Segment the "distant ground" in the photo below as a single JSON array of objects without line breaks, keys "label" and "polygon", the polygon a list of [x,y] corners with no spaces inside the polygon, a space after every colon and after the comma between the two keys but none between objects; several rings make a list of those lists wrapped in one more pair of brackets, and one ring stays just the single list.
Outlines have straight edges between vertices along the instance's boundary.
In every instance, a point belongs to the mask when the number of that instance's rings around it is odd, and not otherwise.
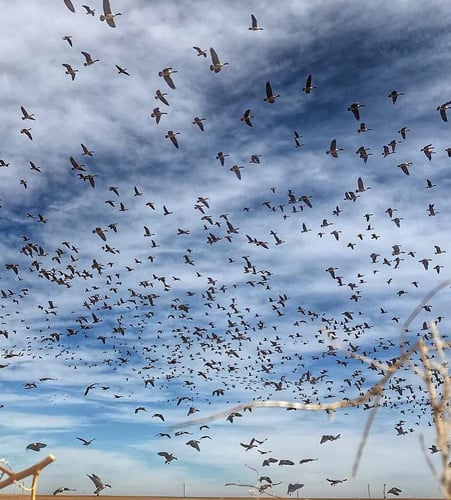
[{"label": "distant ground", "polygon": [[[238,497],[178,497],[156,496],[123,496],[101,495],[108,498],[108,500],[132,500],[136,499],[143,500],[194,500],[209,500],[242,499],[248,500],[255,497],[248,496]],[[98,498],[93,495],[81,495],[77,496],[73,495],[58,495],[58,499],[60,497],[68,498],[70,500],[86,499],[87,497]],[[0,495],[0,500],[18,500],[18,497],[22,497],[26,498],[27,494],[19,494],[13,495],[8,494],[4,495]],[[299,496],[299,500],[329,500],[331,497],[312,497],[308,498]],[[51,495],[37,495],[36,500],[53,500],[56,498]],[[341,498],[339,500],[367,500],[368,497],[354,497],[352,498]],[[389,498],[398,498],[404,500],[419,500],[419,498],[405,497],[394,497],[390,496]],[[384,500],[381,498],[371,497],[371,500]],[[441,500],[437,498],[430,498],[427,500]],[[297,500],[297,496],[287,497]],[[271,498],[273,497],[264,496],[260,498]],[[333,497],[335,500],[340,497]],[[275,497],[278,498],[286,498],[284,497]],[[425,496],[421,498],[424,500]]]}]

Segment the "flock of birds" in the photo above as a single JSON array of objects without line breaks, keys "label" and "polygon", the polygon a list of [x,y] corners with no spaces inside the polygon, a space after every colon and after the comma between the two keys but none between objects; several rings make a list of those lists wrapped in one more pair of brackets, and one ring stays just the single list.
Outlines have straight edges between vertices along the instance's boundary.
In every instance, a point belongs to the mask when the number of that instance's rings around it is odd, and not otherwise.
[{"label": "flock of birds", "polygon": [[[17,260],[3,263],[9,287],[1,289],[3,327],[0,334],[10,346],[1,350],[2,370],[26,358],[63,357],[69,368],[76,369],[85,362],[77,357],[77,348],[84,342],[92,342],[105,353],[104,370],[115,372],[151,391],[178,383],[184,392],[167,402],[177,407],[185,407],[188,417],[200,411],[196,405],[220,402],[230,404],[237,385],[252,395],[254,399],[270,399],[276,392],[305,403],[340,399],[349,394],[361,394],[374,378],[385,374],[379,365],[361,363],[356,356],[377,357],[393,352],[397,347],[394,341],[382,336],[373,340],[371,347],[364,341],[373,328],[372,322],[353,308],[343,311],[339,317],[298,304],[275,284],[277,277],[270,269],[260,267],[260,252],[274,250],[286,243],[280,235],[287,218],[298,218],[301,238],[313,230],[305,220],[307,212],[315,210],[315,198],[292,187],[282,196],[279,188],[270,187],[258,210],[275,220],[276,229],[271,230],[269,238],[241,233],[236,216],[216,211],[214,200],[202,195],[194,196],[192,228],[176,227],[173,238],[189,238],[199,225],[205,235],[202,241],[190,239],[189,247],[180,256],[180,264],[191,272],[190,287],[183,288],[184,278],[175,274],[159,274],[158,265],[162,243],[149,225],[143,225],[139,238],[146,238],[149,253],[119,266],[121,248],[116,248],[121,226],[115,221],[92,228],[92,234],[99,246],[92,257],[75,241],[64,240],[57,248],[48,248],[39,237],[38,224],[47,225],[46,214],[27,212],[27,218],[37,224],[31,235],[24,235]],[[413,249],[395,243],[385,255],[375,250],[368,255],[370,272],[344,277],[334,265],[323,270],[333,284],[350,292],[349,299],[356,307],[364,295],[365,285],[376,273],[391,272],[409,265],[440,274],[445,266],[446,248],[438,241],[432,257],[418,256]],[[28,345],[22,349],[17,347],[19,331],[8,327],[9,316],[15,314],[41,280],[67,293],[83,284],[84,292],[80,305],[86,311],[76,311],[70,326],[59,321],[58,295],[39,305],[45,324],[38,332],[33,325],[25,324]],[[380,404],[403,415],[394,428],[394,435],[402,436],[413,431],[423,418],[430,418],[426,390],[400,374],[392,378]],[[238,240],[249,245],[248,255],[230,254],[225,264],[240,270],[240,279],[234,284],[221,283],[215,275],[202,271],[202,252],[205,246],[230,244],[230,249]],[[145,195],[138,186],[131,186],[128,194],[113,185],[106,187],[104,205],[111,213],[133,211],[132,205]],[[70,169],[90,188],[99,189],[99,176],[89,170],[89,163],[96,153],[82,141],[80,153],[87,165],[74,156],[67,158]],[[363,240],[376,242],[382,236],[372,224],[373,213],[364,213],[356,235],[347,245],[350,252]],[[79,396],[94,399],[98,393],[111,394],[111,401],[131,398],[133,388],[124,393],[94,380]],[[202,443],[213,438],[181,429],[174,433],[160,432],[157,436],[164,440],[190,435],[185,445],[199,453]],[[235,297],[236,291],[242,288],[260,293],[270,309],[265,313]],[[221,60],[214,48],[204,49],[194,45],[194,55],[211,60],[209,69],[219,74],[229,63]],[[371,190],[360,175],[355,185],[344,193],[343,202],[355,204]],[[316,462],[317,458],[279,459],[266,455],[260,467],[287,466]],[[342,230],[333,228],[329,217],[322,218],[317,237],[343,242]],[[385,158],[397,153],[399,145],[408,140],[409,128],[402,126],[398,137],[383,145],[381,155]],[[354,102],[347,109],[358,123],[358,137],[371,130],[361,118],[365,104]],[[143,205],[153,214],[170,222],[172,214],[170,203],[161,206],[147,199]],[[225,485],[253,487],[259,494],[270,493],[275,484],[269,476],[260,476],[256,485],[229,483]],[[99,19],[113,29],[120,14],[112,11],[109,0],[103,0],[103,12]],[[157,73],[172,92],[176,90],[176,70],[168,66]],[[23,383],[23,390],[46,390],[45,385],[56,380],[43,374],[41,378]],[[239,445],[247,452],[254,449],[263,456],[272,452],[261,448],[266,439],[253,439]],[[262,101],[272,106],[280,97],[267,79]],[[388,207],[384,212],[395,227],[401,228],[403,219],[395,207]],[[326,153],[335,160],[342,156],[339,139],[333,138]],[[154,97],[165,110],[171,107],[167,93],[158,88]],[[156,105],[149,114],[157,126],[168,112]],[[315,94],[313,74],[307,74],[302,90],[306,95]],[[240,118],[241,126],[254,127],[251,108],[246,108]],[[21,106],[21,120],[34,123],[40,119],[25,106]],[[95,474],[87,474],[95,486],[96,496],[108,486]],[[67,63],[61,63],[72,83],[76,85],[78,69]],[[440,119],[447,123],[451,100],[437,106]],[[165,136],[176,149],[180,149],[178,131],[168,130]],[[168,464],[179,458],[166,448],[156,453]],[[399,106],[404,92],[393,90],[387,95],[393,105]],[[362,145],[356,152],[366,165],[373,152]],[[90,52],[82,51],[85,68],[99,62]],[[203,133],[208,117],[194,116],[192,123]],[[302,137],[296,129],[292,138],[294,150],[303,150]],[[436,151],[431,143],[420,149],[429,163]],[[413,162],[404,161],[396,165],[405,176],[410,175]],[[223,168],[228,162],[229,154],[219,150],[214,157]],[[321,434],[319,445],[340,439],[341,435]],[[47,446],[44,442],[32,442],[25,447],[37,453]],[[287,494],[291,495],[303,487],[303,482],[288,483]],[[249,30],[257,32],[264,30],[252,13]],[[241,181],[244,166],[235,164],[229,170]],[[249,164],[259,165],[265,161],[260,154],[251,153]],[[440,213],[432,202],[424,209],[429,218]],[[428,324],[426,320],[416,335],[428,339]],[[244,414],[230,411],[226,419],[232,424]],[[344,209],[337,204],[330,213],[338,221]],[[118,75],[133,78],[127,68],[116,65]],[[32,128],[23,127],[19,132],[33,142]],[[327,479],[331,487],[344,483],[348,478]],[[31,172],[40,173],[42,168],[33,160],[29,160]],[[153,413],[151,419],[165,423],[165,413]],[[314,344],[318,347],[309,357],[302,348]],[[72,0],[63,0],[69,12],[77,11]],[[82,5],[87,16],[96,16],[92,6]],[[147,406],[135,406],[134,415],[148,412]],[[63,485],[54,491],[54,495],[74,490]],[[94,440],[77,437],[84,447],[91,445]],[[73,49],[74,41],[70,34],[62,39]],[[425,180],[425,189],[433,189],[435,185],[430,178]],[[394,486],[387,493],[397,496],[402,490]],[[409,292],[401,288],[392,295],[401,297]],[[30,180],[19,178],[20,184],[27,190]],[[415,290],[421,286],[417,279],[408,284]],[[391,310],[393,325],[402,320]],[[379,315],[390,314],[385,305],[381,305]],[[373,408],[372,402],[362,405],[363,411]],[[405,414],[416,423],[406,426]],[[9,161],[0,160],[0,167],[9,167]],[[137,359],[141,367],[128,369]],[[247,213],[255,209],[245,205],[242,212]],[[432,317],[432,305],[423,308]],[[444,151],[451,158],[451,146]],[[437,374],[435,382],[438,386],[442,382]],[[440,450],[433,444],[431,454]],[[191,288],[197,279],[197,291]],[[439,323],[444,316],[434,316]]]}]

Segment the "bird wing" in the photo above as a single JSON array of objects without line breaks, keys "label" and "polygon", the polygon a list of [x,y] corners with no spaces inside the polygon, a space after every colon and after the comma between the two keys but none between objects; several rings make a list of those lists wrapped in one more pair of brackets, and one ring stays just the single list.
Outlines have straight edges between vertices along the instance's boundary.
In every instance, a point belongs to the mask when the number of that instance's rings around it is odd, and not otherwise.
[{"label": "bird wing", "polygon": [[64,3],[69,10],[74,13],[75,13],[75,10],[74,5],[73,5],[71,0],[64,0]]},{"label": "bird wing", "polygon": [[109,0],[103,0],[103,8],[104,12],[105,20],[110,27],[115,28],[116,26],[113,17],[110,17],[112,13]]},{"label": "bird wing", "polygon": [[252,127],[252,124],[250,120],[250,109],[247,109],[244,114],[244,120],[247,125],[251,127]]},{"label": "bird wing", "polygon": [[96,487],[100,487],[103,486],[103,483],[99,476],[98,476],[95,474],[90,474],[92,475],[87,474],[89,478],[93,481]]},{"label": "bird wing", "polygon": [[256,28],[258,24],[257,21],[256,17],[252,14],[251,15],[252,28]]},{"label": "bird wing", "polygon": [[272,88],[270,83],[268,80],[266,83],[266,94],[268,99],[272,98],[273,96]]},{"label": "bird wing", "polygon": [[409,172],[408,167],[405,165],[403,164],[402,163],[400,167],[401,169],[406,175],[410,175]]},{"label": "bird wing", "polygon": [[210,53],[213,65],[220,64],[220,62],[218,56],[216,52],[213,48],[210,48]]},{"label": "bird wing", "polygon": [[164,75],[164,79],[168,85],[171,89],[175,89],[176,88],[174,83],[170,75]]},{"label": "bird wing", "polygon": [[103,7],[104,15],[106,16],[111,14],[112,13],[109,0],[103,0]]},{"label": "bird wing", "polygon": [[166,105],[169,106],[169,104],[165,97],[164,96],[161,92],[162,91],[157,91],[157,98]]},{"label": "bird wing", "polygon": [[86,62],[88,62],[92,61],[92,58],[90,54],[86,52],[82,51],[81,52],[85,58],[86,60]]}]

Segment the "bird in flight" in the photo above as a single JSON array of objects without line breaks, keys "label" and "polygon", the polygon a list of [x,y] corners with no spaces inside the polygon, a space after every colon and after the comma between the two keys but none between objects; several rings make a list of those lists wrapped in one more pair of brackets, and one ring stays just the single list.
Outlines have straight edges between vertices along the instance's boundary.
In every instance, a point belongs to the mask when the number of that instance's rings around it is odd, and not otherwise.
[{"label": "bird in flight", "polygon": [[114,14],[111,9],[109,0],[103,0],[103,9],[104,13],[100,16],[100,20],[106,22],[110,27],[115,28],[116,26],[114,17],[119,16],[123,14],[119,13]]},{"label": "bird in flight", "polygon": [[31,120],[35,120],[34,115],[35,114],[29,114],[23,106],[21,106],[21,110],[23,115],[22,118],[22,120],[26,120],[27,119]]},{"label": "bird in flight", "polygon": [[274,95],[272,89],[271,85],[269,81],[267,81],[266,84],[266,96],[263,100],[265,101],[263,102],[274,103],[277,97],[281,97],[278,95]]},{"label": "bird in flight", "polygon": [[337,148],[336,141],[336,139],[333,139],[331,142],[330,146],[328,151],[326,151],[326,154],[330,154],[332,157],[337,158],[338,158],[338,151],[344,150],[341,148]]},{"label": "bird in flight", "polygon": [[334,436],[335,435],[331,435],[325,434],[327,435],[322,435],[320,442],[320,444],[322,444],[328,441],[334,441],[340,438],[341,436],[342,435],[338,434]]},{"label": "bird in flight", "polygon": [[204,131],[204,126],[202,122],[205,121],[205,118],[200,118],[196,116],[193,121],[192,124],[197,125],[201,131]]},{"label": "bird in flight", "polygon": [[[94,151],[89,150],[83,143],[81,143],[82,153],[82,155],[87,156],[93,156]],[[72,156],[71,158],[73,159]]]},{"label": "bird in flight", "polygon": [[442,104],[437,107],[437,111],[439,111],[441,117],[444,122],[447,122],[448,120],[446,110],[449,109],[449,108],[451,104],[451,99],[450,101],[446,101],[446,102]]},{"label": "bird in flight", "polygon": [[365,104],[361,104],[357,102],[353,102],[348,108],[347,107],[348,111],[352,112],[354,116],[357,121],[360,121],[360,114],[359,110],[361,107],[365,107]]},{"label": "bird in flight", "polygon": [[252,14],[251,15],[251,25],[248,29],[251,31],[260,31],[264,29],[260,27],[259,28],[258,23],[256,17]]},{"label": "bird in flight", "polygon": [[388,94],[388,98],[390,98],[392,99],[392,103],[395,104],[399,96],[404,95],[404,93],[393,90]]},{"label": "bird in flight", "polygon": [[123,68],[116,64],[115,67],[117,68],[118,72],[118,74],[123,74],[127,76],[131,76],[130,75],[127,70],[127,68]]},{"label": "bird in flight", "polygon": [[165,112],[161,112],[158,106],[153,109],[153,113],[152,111],[151,116],[153,119],[154,117],[157,124],[160,122],[161,116],[164,114],[168,114]]},{"label": "bird in flight", "polygon": [[72,489],[67,487],[58,487],[53,493],[53,495],[58,495],[56,494],[62,493],[66,491],[76,491],[76,489]]},{"label": "bird in flight", "polygon": [[79,437],[76,438],[76,439],[82,442],[84,446],[88,446],[96,439],[94,438],[89,440]]},{"label": "bird in flight", "polygon": [[172,69],[172,67],[167,67],[162,70],[157,74],[161,77],[162,77],[171,89],[175,89],[176,88],[171,76],[171,74],[176,73],[177,73],[177,71]]},{"label": "bird in flight", "polygon": [[242,117],[241,116],[241,121],[242,121],[247,124],[250,128],[251,127],[253,126],[251,120],[253,117],[251,114],[251,110],[249,109],[247,109],[244,113]]},{"label": "bird in flight", "polygon": [[85,57],[86,61],[84,63],[84,67],[89,66],[100,60],[98,59],[92,59],[92,57],[90,53],[83,51],[81,52],[84,57]]},{"label": "bird in flight", "polygon": [[305,486],[304,485],[303,483],[289,483],[287,491],[287,494],[290,495]]},{"label": "bird in flight", "polygon": [[47,446],[47,444],[40,442],[31,442],[33,443],[29,443],[26,447],[27,450],[30,450],[38,452]]},{"label": "bird in flight", "polygon": [[169,138],[173,144],[178,150],[179,147],[178,142],[176,136],[180,134],[180,132],[174,132],[171,130],[169,130],[165,136],[165,138]]},{"label": "bird in flight", "polygon": [[399,494],[403,491],[400,488],[396,487],[391,487],[387,492],[387,494],[393,494],[395,496],[399,496]]},{"label": "bird in flight", "polygon": [[340,479],[342,480],[334,479],[330,479],[326,478],[326,479],[330,484],[331,486],[335,486],[344,482],[348,480],[346,479]]},{"label": "bird in flight", "polygon": [[73,69],[71,65],[69,64],[62,64],[62,66],[66,68],[66,70],[65,74],[70,75],[73,82],[74,78],[75,80],[76,72],[78,72],[78,70],[77,69]]},{"label": "bird in flight", "polygon": [[316,88],[316,87],[312,85],[312,74],[309,74],[307,77],[305,85],[303,89],[301,90],[307,94],[311,93],[312,90]]},{"label": "bird in flight", "polygon": [[30,131],[31,131],[31,128],[22,128],[20,132],[21,134],[25,134],[30,140],[33,140],[33,138]]},{"label": "bird in flight", "polygon": [[162,451],[157,453],[160,456],[164,457],[165,461],[165,464],[169,464],[171,461],[176,460],[177,460],[177,456],[176,458],[172,453],[170,453]]},{"label": "bird in flight", "polygon": [[99,476],[95,474],[87,474],[89,478],[93,481],[96,487],[96,489],[93,493],[93,494],[98,496],[100,492],[104,490],[107,487],[111,488],[111,485],[104,483],[103,482]]},{"label": "bird in flight", "polygon": [[155,95],[155,99],[159,100],[164,104],[168,106],[169,106],[169,102],[167,100],[164,96],[168,95],[165,93],[163,93],[159,90],[157,90]]},{"label": "bird in flight", "polygon": [[226,62],[221,63],[218,56],[216,52],[213,48],[210,48],[210,52],[212,63],[210,66],[210,70],[215,72],[216,73],[220,72],[221,70],[224,66],[229,64],[230,63]]},{"label": "bird in flight", "polygon": [[202,56],[206,58],[207,56],[207,51],[200,48],[196,46],[192,47],[196,50],[197,54],[197,56]]},{"label": "bird in flight", "polygon": [[95,14],[95,9],[90,8],[92,7],[86,5],[82,5],[83,9],[84,7],[86,11],[86,15],[90,15],[94,16]]}]

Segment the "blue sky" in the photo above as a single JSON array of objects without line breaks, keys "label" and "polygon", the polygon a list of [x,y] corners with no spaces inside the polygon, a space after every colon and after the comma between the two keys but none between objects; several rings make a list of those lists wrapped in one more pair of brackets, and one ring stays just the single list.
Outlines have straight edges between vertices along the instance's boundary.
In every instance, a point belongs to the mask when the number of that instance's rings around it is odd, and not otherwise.
[{"label": "blue sky", "polygon": [[[39,493],[50,493],[62,485],[90,495],[95,489],[86,474],[96,474],[113,487],[102,494],[171,495],[186,495],[247,496],[247,489],[225,483],[254,484],[259,474],[272,477],[274,494],[286,496],[288,483],[304,483],[300,496],[363,496],[369,484],[373,496],[382,496],[383,485],[400,487],[404,496],[439,496],[437,482],[426,465],[426,454],[438,468],[438,459],[426,449],[436,443],[421,381],[406,368],[386,391],[355,478],[350,473],[369,412],[362,408],[317,413],[259,408],[229,423],[224,417],[208,423],[208,429],[182,424],[254,400],[327,402],[358,396],[382,375],[350,357],[351,350],[384,363],[398,357],[401,325],[429,291],[449,277],[450,159],[444,149],[451,147],[450,124],[441,119],[436,107],[450,100],[450,9],[444,2],[380,1],[361,6],[352,1],[270,1],[112,2],[116,29],[100,22],[101,0],[86,1],[96,12],[89,16],[78,0],[72,14],[61,0],[32,3],[12,2],[3,6],[0,52],[2,97],[1,148],[0,228],[0,281],[1,431],[4,457],[18,470],[51,453],[58,459],[40,478]],[[422,323],[440,319],[439,330],[446,339],[450,288],[445,286],[409,326],[408,343],[426,334]],[[209,70],[211,46],[225,65],[217,74]],[[294,466],[262,465],[268,456],[295,461]],[[172,67],[173,90],[157,73]],[[273,104],[264,101],[267,81],[277,97]],[[48,444],[38,453],[25,449],[31,441]],[[241,444],[254,438],[264,443],[248,451]],[[395,140],[395,152],[383,158],[383,146]],[[302,90],[310,73],[315,87],[308,95]],[[177,133],[178,149],[165,137],[169,130]],[[334,138],[339,149],[337,159],[327,153]],[[319,444],[324,434],[341,435],[336,441]],[[84,67],[83,50],[99,61]],[[250,108],[253,127],[247,126],[240,118]],[[366,164],[355,152],[361,147],[369,149]],[[154,98],[157,90],[167,94],[168,106]],[[177,459],[165,465],[161,452],[173,453]],[[361,103],[359,121],[347,108]],[[163,114],[158,124],[150,115],[156,106]],[[250,31],[252,13],[263,30]],[[21,105],[36,120],[22,120]],[[394,89],[401,94],[394,105],[388,96]],[[62,64],[77,70],[73,82]],[[203,120],[204,132],[192,122],[196,116]],[[431,143],[431,162],[421,150]],[[295,148],[294,130],[300,134],[301,147]],[[347,480],[332,488],[326,479]],[[185,443],[198,439],[200,452]],[[216,157],[221,150],[226,155],[223,167]],[[207,57],[196,55],[195,46],[207,51]],[[76,437],[95,440],[85,447]],[[410,163],[407,176],[398,165]],[[357,192],[359,177],[367,189]],[[400,421],[407,434],[397,435]],[[83,156],[82,143],[93,153]],[[116,64],[130,73],[119,75]],[[304,457],[318,460],[299,465]],[[325,270],[335,267],[335,279]],[[362,122],[369,131],[357,132]],[[408,128],[406,139],[397,131]]]}]

